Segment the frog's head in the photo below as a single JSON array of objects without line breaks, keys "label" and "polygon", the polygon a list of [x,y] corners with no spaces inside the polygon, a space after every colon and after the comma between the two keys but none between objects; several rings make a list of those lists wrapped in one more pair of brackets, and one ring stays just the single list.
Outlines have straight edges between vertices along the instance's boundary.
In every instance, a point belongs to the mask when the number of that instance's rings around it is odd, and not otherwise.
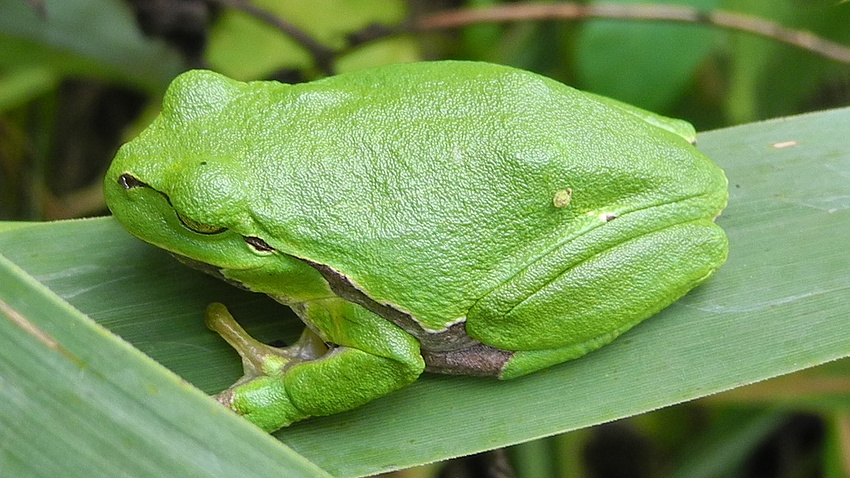
[{"label": "frog's head", "polygon": [[124,145],[118,152],[105,177],[105,199],[114,216],[131,234],[169,251],[218,268],[239,270],[261,268],[274,259],[275,249],[264,240],[264,231],[251,216],[248,193],[252,188],[253,174],[245,164],[233,155],[239,154],[245,123],[243,118],[234,118],[235,102],[241,101],[246,84],[234,81],[209,71],[190,71],[176,78],[165,95],[162,113],[139,137]]}]

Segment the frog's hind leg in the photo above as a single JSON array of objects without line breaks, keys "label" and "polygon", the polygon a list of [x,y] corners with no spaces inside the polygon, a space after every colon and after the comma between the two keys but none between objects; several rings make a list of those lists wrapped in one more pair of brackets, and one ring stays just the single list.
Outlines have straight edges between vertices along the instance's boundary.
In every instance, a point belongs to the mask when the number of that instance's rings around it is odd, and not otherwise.
[{"label": "frog's hind leg", "polygon": [[609,342],[628,329],[672,303],[712,274],[726,258],[727,243],[724,232],[710,220],[700,219],[658,228],[651,216],[660,212],[646,209],[616,219],[549,252],[481,298],[467,313],[466,331],[473,339],[500,349],[516,351],[515,356],[503,371],[502,377],[518,376],[550,365],[579,357]]},{"label": "frog's hind leg", "polygon": [[511,379],[532,373],[560,363],[578,358],[612,341],[634,325],[630,323],[607,334],[582,343],[549,349],[525,351],[507,351],[481,344],[456,350],[444,351],[421,351],[426,364],[426,371],[436,373],[455,375],[494,377],[500,379]]},{"label": "frog's hind leg", "polygon": [[222,305],[208,309],[208,325],[223,336],[242,355],[246,376],[216,397],[222,403],[267,431],[273,431],[310,416],[328,415],[351,409],[396,390],[416,380],[425,367],[416,339],[396,326],[362,307],[338,298],[328,298],[297,304],[294,308],[299,315],[315,332],[306,332],[296,344],[284,349],[275,349],[248,337]]},{"label": "frog's hind leg", "polygon": [[622,327],[596,338],[583,343],[570,345],[559,348],[514,352],[511,358],[503,367],[498,378],[503,379],[510,379],[523,376],[564,362],[576,359],[609,343],[634,326],[635,324],[630,323]]}]

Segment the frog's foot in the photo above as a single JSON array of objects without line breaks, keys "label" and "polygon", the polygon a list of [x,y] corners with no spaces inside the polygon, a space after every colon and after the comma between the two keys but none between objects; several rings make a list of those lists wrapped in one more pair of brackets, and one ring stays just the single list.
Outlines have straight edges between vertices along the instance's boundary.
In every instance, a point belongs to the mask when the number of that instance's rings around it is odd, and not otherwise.
[{"label": "frog's foot", "polygon": [[424,369],[418,341],[398,327],[364,308],[336,297],[303,302],[299,308],[300,315],[327,335],[326,340],[334,345],[329,347],[309,328],[294,345],[279,349],[261,343],[250,337],[235,321],[222,304],[212,304],[207,311],[207,325],[225,338],[242,355],[245,373],[241,380],[215,397],[218,401],[255,424],[270,432],[310,416],[328,415],[351,409],[392,392],[414,381]]},{"label": "frog's foot", "polygon": [[234,386],[250,381],[258,377],[282,374],[285,370],[297,363],[316,359],[325,354],[329,349],[316,334],[306,328],[297,342],[290,346],[281,348],[270,346],[258,341],[249,335],[235,320],[224,305],[219,303],[213,303],[208,306],[205,316],[205,321],[208,328],[216,332],[230,344],[240,355],[243,363],[244,375]]},{"label": "frog's foot", "polygon": [[[211,303],[206,310],[205,321],[208,328],[216,332],[223,338],[238,352],[242,359],[244,375],[230,387],[213,397],[221,403],[257,423],[262,421],[240,411],[239,396],[250,396],[250,401],[274,405],[282,412],[288,408],[280,404],[289,402],[283,387],[283,377],[286,370],[299,363],[316,359],[327,353],[328,348],[320,338],[307,327],[297,342],[290,346],[281,348],[273,347],[258,341],[249,335],[235,320],[224,305],[219,303]],[[290,423],[304,418],[308,415],[296,411],[293,406],[287,417],[275,417],[274,420]],[[272,431],[261,423],[257,424]]]}]

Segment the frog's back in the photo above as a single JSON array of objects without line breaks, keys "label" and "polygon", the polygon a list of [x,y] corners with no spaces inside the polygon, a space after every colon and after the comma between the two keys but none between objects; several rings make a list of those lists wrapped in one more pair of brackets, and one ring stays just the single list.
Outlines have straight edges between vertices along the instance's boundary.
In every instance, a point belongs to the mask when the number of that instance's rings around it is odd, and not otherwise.
[{"label": "frog's back", "polygon": [[[343,75],[303,85],[288,86],[263,120],[264,126],[250,134],[277,139],[261,144],[245,158],[266,171],[253,186],[262,195],[251,214],[265,223],[277,249],[334,268],[375,301],[390,304],[410,314],[428,329],[438,330],[463,318],[474,302],[549,252],[606,222],[609,216],[715,191],[724,179],[721,171],[685,141],[552,80],[523,71],[495,65],[461,62],[441,62],[391,66]],[[719,198],[695,215],[716,216],[726,199]],[[556,205],[552,198],[572,192],[568,205]]]}]

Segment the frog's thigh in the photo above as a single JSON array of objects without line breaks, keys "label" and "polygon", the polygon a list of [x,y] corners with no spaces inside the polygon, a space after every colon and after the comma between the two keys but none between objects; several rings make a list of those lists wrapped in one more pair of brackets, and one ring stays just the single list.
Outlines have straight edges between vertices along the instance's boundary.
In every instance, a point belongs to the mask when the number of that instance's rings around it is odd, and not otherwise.
[{"label": "frog's thigh", "polygon": [[358,305],[336,298],[313,301],[302,305],[300,312],[303,319],[315,325],[322,333],[322,339],[339,345],[319,359],[303,362],[286,371],[284,380],[286,391],[295,406],[309,415],[327,415],[354,408],[400,388],[416,380],[424,369],[424,362],[420,354],[418,341],[397,326]]},{"label": "frog's thigh", "polygon": [[485,344],[505,350],[535,352],[518,354],[515,358],[517,364],[522,356],[540,364],[539,368],[580,356],[613,340],[616,336],[675,301],[713,272],[724,260],[727,247],[724,232],[710,220],[700,220],[675,225],[641,235],[595,252],[592,256],[576,264],[565,263],[564,257],[569,255],[569,244],[540,259],[477,302],[467,317],[466,330],[469,335]]}]

